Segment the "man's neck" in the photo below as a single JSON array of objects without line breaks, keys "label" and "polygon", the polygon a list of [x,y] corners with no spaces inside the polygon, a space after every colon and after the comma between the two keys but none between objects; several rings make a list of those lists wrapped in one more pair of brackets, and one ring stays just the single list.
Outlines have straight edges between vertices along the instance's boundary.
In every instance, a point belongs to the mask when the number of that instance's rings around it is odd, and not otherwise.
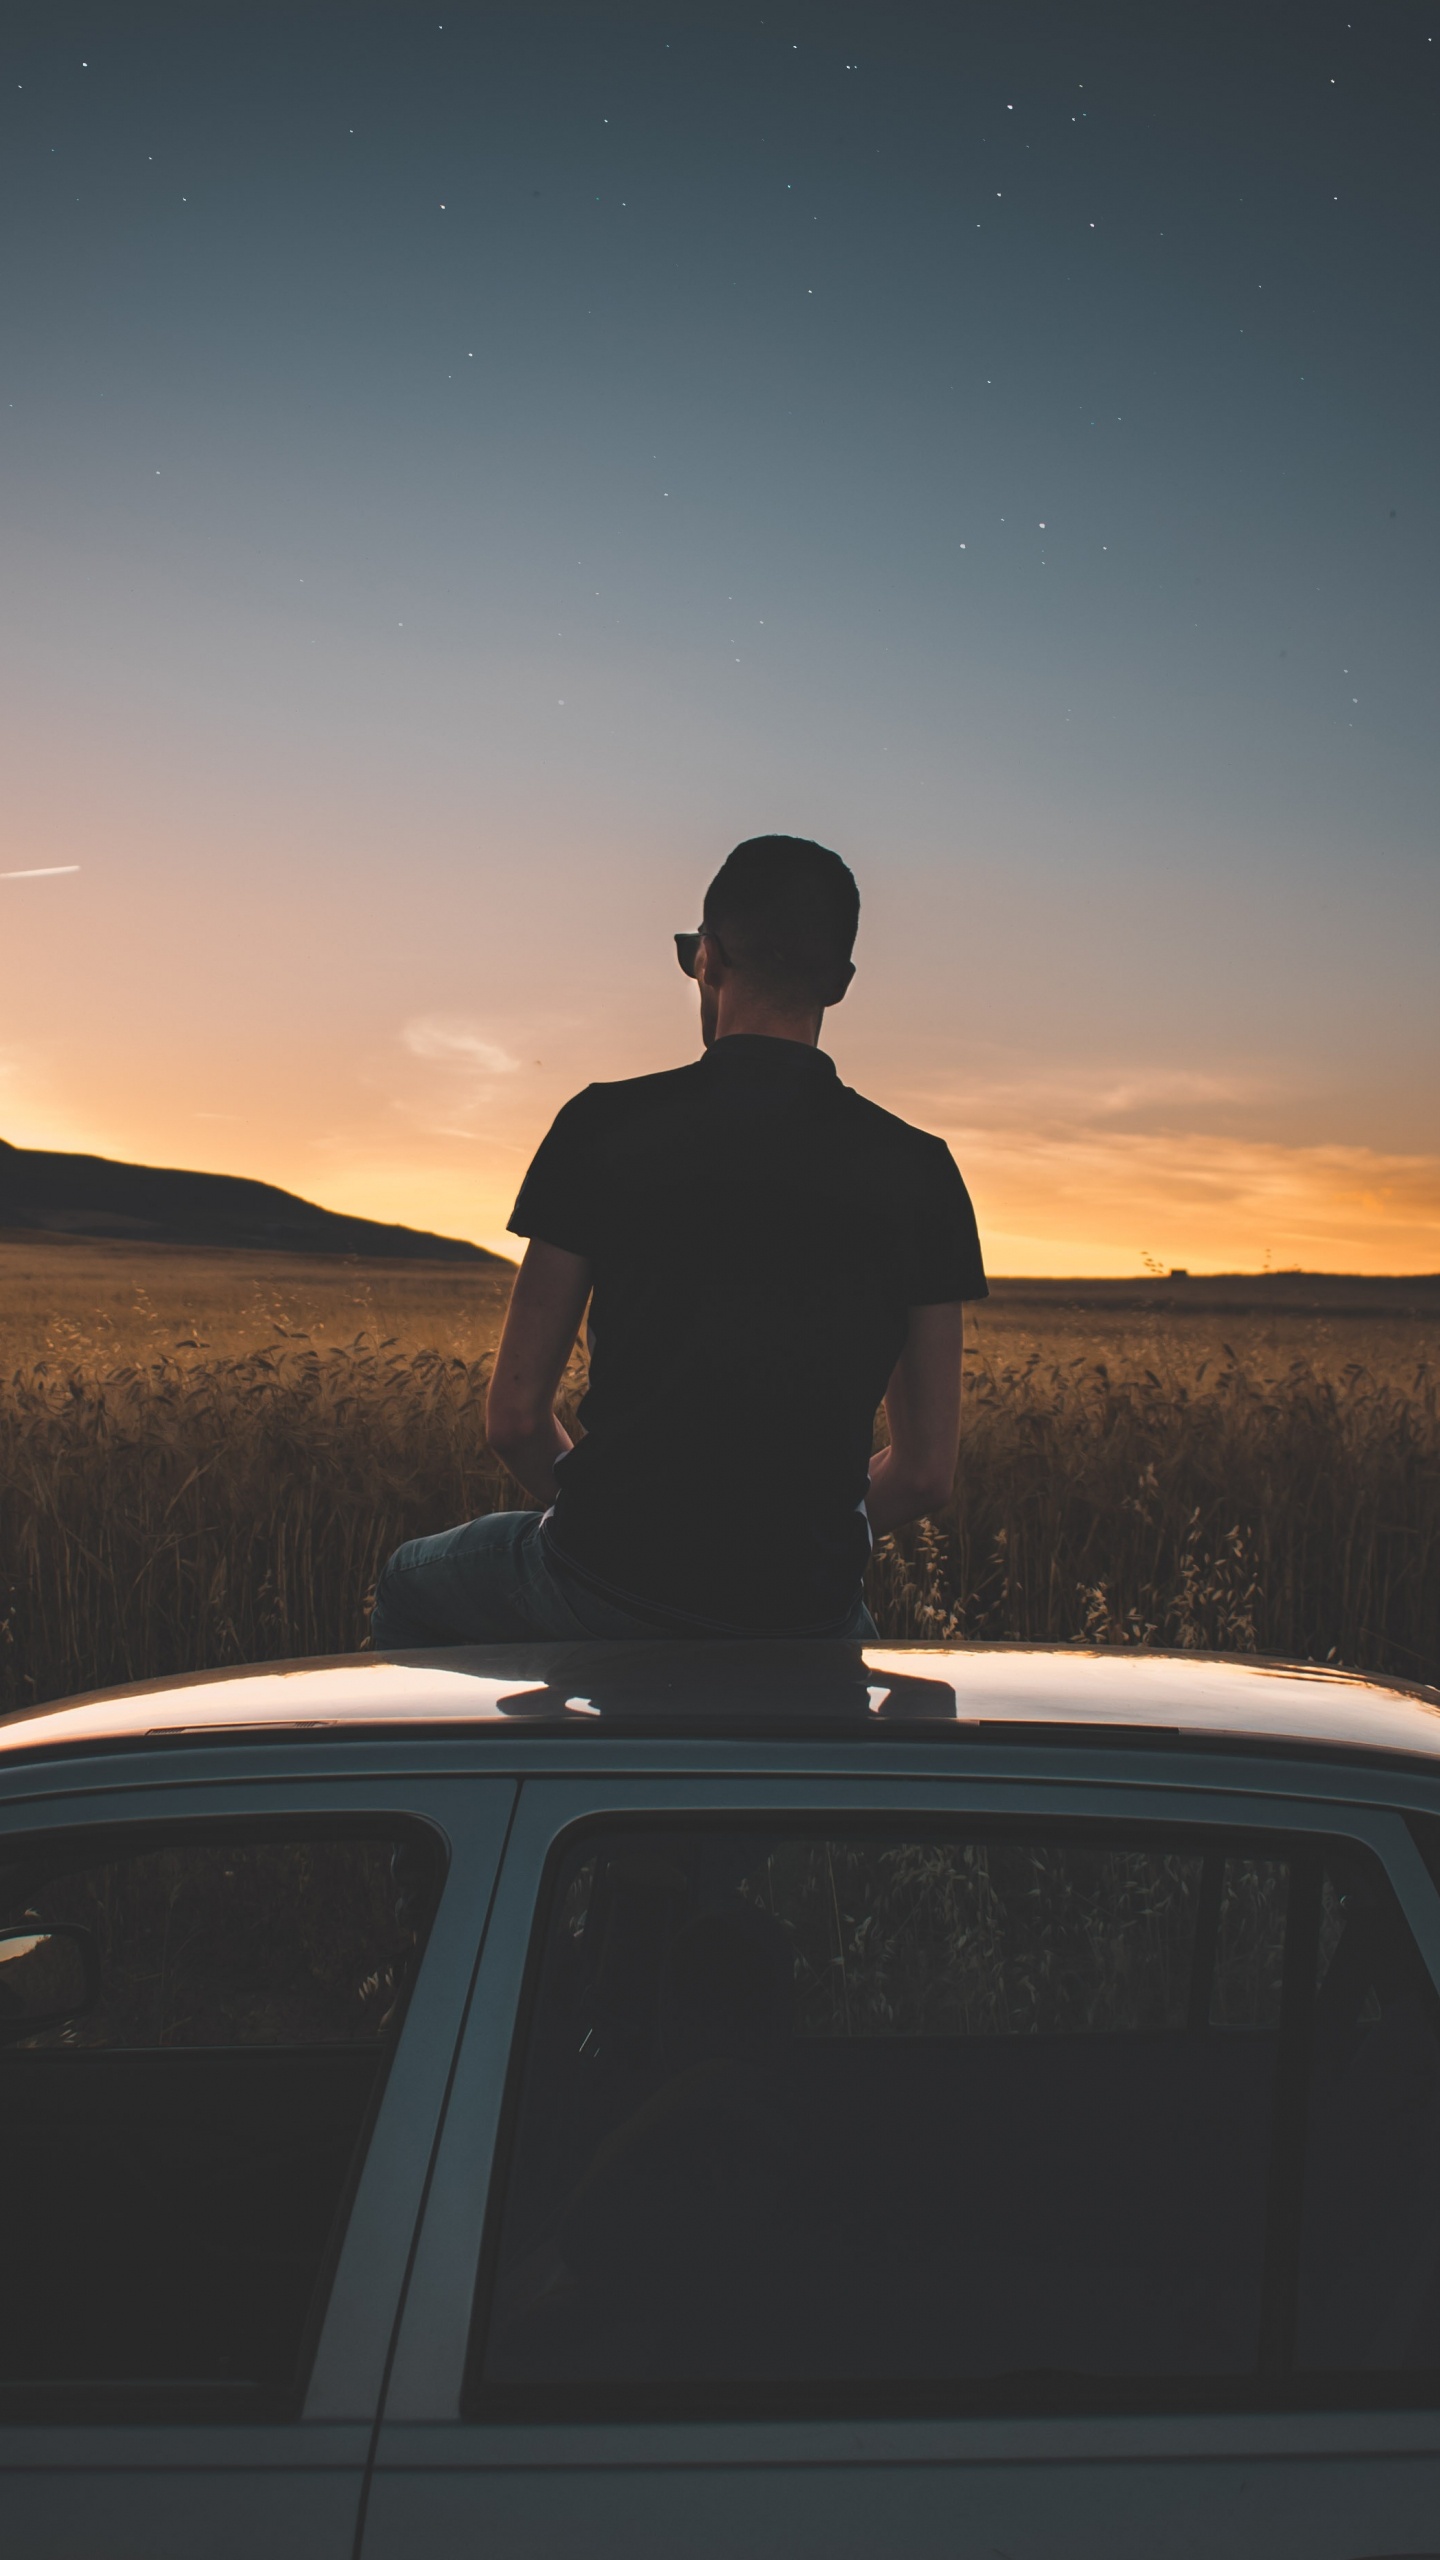
[{"label": "man's neck", "polygon": [[823,1010],[792,1011],[768,1005],[762,1000],[734,992],[728,986],[721,989],[713,1039],[745,1035],[789,1041],[812,1047],[818,1046],[823,1016]]}]

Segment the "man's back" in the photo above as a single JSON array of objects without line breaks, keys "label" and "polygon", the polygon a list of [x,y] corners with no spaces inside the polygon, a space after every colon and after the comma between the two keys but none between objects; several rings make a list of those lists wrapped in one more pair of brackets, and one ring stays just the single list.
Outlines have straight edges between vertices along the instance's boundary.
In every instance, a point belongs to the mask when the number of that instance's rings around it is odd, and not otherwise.
[{"label": "man's back", "polygon": [[558,1496],[544,1533],[560,1564],[599,1592],[698,1627],[823,1633],[847,1619],[869,1547],[864,1504],[874,1415],[904,1343],[910,1307],[985,1294],[971,1203],[946,1148],[845,1088],[825,1054],[799,1041],[742,1035],[719,1040],[692,1066],[620,1084],[591,1086],[562,1111],[523,1185],[511,1229],[584,1258],[591,1270],[590,1387],[581,1414],[587,1436],[557,1467]]},{"label": "man's back", "polygon": [[[836,853],[807,839],[772,835],[738,844],[706,891],[700,928],[674,934],[677,960],[698,992],[702,1059],[675,1071],[588,1088],[562,1110],[527,1173],[510,1227],[528,1238],[486,1398],[489,1440],[536,1507],[491,1512],[396,1549],[378,1579],[371,1625],[376,1645],[720,1634],[873,1635],[862,1584],[871,1537],[944,1506],[952,1493],[960,1433],[964,1301],[987,1294],[973,1213],[948,1149],[844,1088],[818,1044],[824,1013],[848,992],[860,903],[854,878]],[[554,1401],[587,1309],[592,1370],[574,1445]],[[889,1440],[872,1455],[874,1413],[883,1399]]]}]

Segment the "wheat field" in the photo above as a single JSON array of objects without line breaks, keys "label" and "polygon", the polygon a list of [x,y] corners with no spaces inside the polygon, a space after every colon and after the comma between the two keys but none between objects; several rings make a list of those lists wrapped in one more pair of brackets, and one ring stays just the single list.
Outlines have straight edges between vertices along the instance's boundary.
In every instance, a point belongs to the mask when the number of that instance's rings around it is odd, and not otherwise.
[{"label": "wheat field", "polygon": [[[365,1601],[381,1559],[399,1540],[523,1498],[484,1444],[484,1393],[509,1281],[505,1271],[193,1252],[15,1236],[0,1245],[0,1703],[7,1707],[166,1672],[355,1647],[365,1639]],[[972,1325],[957,1500],[941,1518],[879,1544],[870,1601],[885,1633],[1217,1646],[1381,1669],[1440,1682],[1440,1367],[1434,1360],[1440,1289],[1429,1283],[1284,1284],[1001,1284]]]}]

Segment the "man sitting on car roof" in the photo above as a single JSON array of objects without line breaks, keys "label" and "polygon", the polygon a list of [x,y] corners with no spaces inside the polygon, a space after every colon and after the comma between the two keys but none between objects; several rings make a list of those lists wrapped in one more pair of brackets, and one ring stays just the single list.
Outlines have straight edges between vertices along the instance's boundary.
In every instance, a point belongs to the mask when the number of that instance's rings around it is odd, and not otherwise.
[{"label": "man sitting on car roof", "polygon": [[[526,1175],[509,1227],[527,1239],[488,1396],[488,1438],[537,1507],[491,1514],[398,1548],[379,1576],[371,1638],[379,1650],[544,1638],[873,1634],[861,1584],[873,1537],[946,1503],[958,1452],[964,1303],[987,1295],[973,1208],[948,1148],[848,1089],[818,1044],[823,1014],[849,987],[860,898],[838,855],[806,839],[769,835],[739,844],[710,884],[699,931],[675,935],[680,965],[699,987],[703,1056],[679,1069],[587,1088],[562,1108]],[[589,1382],[573,1444],[553,1406],[588,1301]],[[883,1398],[890,1445],[872,1458],[873,1416]]]}]

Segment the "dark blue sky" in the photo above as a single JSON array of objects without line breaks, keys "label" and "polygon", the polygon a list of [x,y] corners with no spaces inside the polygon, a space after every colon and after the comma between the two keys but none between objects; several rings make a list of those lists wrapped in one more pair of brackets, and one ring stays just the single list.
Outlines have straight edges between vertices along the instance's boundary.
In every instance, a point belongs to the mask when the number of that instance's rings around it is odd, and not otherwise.
[{"label": "dark blue sky", "polygon": [[730,841],[767,825],[822,835],[854,861],[866,900],[861,981],[829,1039],[846,1073],[955,1141],[1002,1267],[1134,1268],[1142,1250],[1170,1261],[1440,1267],[1436,1012],[1437,11],[1425,5],[801,8],[15,7],[0,39],[5,607],[0,644],[12,788],[2,869],[53,875],[0,882],[0,933],[21,955],[0,1114],[8,1135],[234,1165],[356,1207],[494,1235],[522,1159],[567,1089],[683,1056],[692,1037],[666,946]]}]

